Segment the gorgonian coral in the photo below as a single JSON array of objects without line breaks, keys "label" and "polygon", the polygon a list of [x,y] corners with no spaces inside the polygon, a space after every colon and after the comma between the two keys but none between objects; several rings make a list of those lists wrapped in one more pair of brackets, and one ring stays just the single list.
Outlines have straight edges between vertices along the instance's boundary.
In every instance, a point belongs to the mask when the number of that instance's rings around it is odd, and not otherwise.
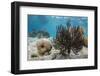
[{"label": "gorgonian coral", "polygon": [[84,36],[84,31],[82,27],[78,26],[63,26],[61,25],[57,27],[56,38],[54,40],[55,45],[54,45],[56,49],[58,49],[62,52],[59,52],[63,55],[65,55],[65,56],[70,54],[71,50],[75,53],[73,54],[76,54],[81,50],[83,46],[87,46],[87,40]]}]

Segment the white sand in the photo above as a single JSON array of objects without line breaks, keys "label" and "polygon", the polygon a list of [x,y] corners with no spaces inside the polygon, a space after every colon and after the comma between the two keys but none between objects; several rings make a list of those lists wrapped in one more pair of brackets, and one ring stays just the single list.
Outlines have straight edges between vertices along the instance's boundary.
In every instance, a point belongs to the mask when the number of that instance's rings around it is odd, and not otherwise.
[{"label": "white sand", "polygon": [[[67,58],[71,59],[75,59],[86,58],[88,57],[88,48],[84,47],[82,49],[78,54],[79,55],[75,55],[71,50],[70,56],[68,58],[67,56],[65,57],[59,54],[60,50],[55,50],[54,47],[52,48],[51,53],[50,55],[40,56],[32,58],[31,55],[36,54],[37,56],[37,51],[36,42],[40,39],[36,38],[33,38],[29,37],[28,40],[28,60],[47,60],[60,59],[69,59]],[[52,39],[53,38],[49,38],[47,39],[51,41]]]}]

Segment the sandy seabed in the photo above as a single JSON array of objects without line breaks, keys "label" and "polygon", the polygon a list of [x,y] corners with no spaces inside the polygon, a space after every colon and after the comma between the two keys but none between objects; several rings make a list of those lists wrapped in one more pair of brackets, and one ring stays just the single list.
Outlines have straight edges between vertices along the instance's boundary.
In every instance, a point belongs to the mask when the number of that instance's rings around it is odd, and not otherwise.
[{"label": "sandy seabed", "polygon": [[[80,52],[79,51],[77,55],[74,54],[72,50],[70,54],[71,55],[64,57],[66,56],[62,56],[60,53],[59,55],[60,50],[58,50],[53,47],[52,48],[50,52],[52,52],[48,55],[41,56],[33,57],[32,58],[33,53],[34,55],[37,54],[37,48],[36,44],[39,39],[40,38],[34,37],[36,38],[28,37],[28,50],[27,48],[28,52],[28,55],[27,53],[28,57],[27,56],[28,60],[51,60],[64,59],[79,59],[88,58],[88,48],[85,47],[84,46]],[[52,42],[52,38],[46,38],[49,40]]]}]

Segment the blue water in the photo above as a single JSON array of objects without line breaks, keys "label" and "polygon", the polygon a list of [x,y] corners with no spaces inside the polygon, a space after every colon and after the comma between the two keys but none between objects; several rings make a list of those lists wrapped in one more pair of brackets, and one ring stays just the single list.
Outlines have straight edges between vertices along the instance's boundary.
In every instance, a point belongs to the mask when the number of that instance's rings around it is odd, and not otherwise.
[{"label": "blue water", "polygon": [[38,30],[43,30],[47,31],[50,35],[51,37],[55,37],[56,33],[56,27],[60,25],[65,26],[66,26],[66,24],[69,20],[70,18],[70,22],[72,26],[78,26],[78,25],[83,27],[85,32],[85,36],[88,36],[88,17],[84,17],[72,16],[62,16],[50,15],[52,16],[48,15],[28,15],[28,32],[32,32],[33,29]]}]

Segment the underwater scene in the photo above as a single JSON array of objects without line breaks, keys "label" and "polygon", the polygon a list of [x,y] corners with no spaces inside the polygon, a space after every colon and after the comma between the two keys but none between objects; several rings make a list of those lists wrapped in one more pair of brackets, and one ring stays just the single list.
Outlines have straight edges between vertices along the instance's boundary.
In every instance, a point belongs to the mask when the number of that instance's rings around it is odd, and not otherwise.
[{"label": "underwater scene", "polygon": [[28,52],[27,56],[28,60],[53,60],[70,59],[81,59],[88,58],[88,17],[80,16],[66,16],[50,15],[29,15],[27,16],[28,26],[27,45],[28,49],[27,50]]}]

